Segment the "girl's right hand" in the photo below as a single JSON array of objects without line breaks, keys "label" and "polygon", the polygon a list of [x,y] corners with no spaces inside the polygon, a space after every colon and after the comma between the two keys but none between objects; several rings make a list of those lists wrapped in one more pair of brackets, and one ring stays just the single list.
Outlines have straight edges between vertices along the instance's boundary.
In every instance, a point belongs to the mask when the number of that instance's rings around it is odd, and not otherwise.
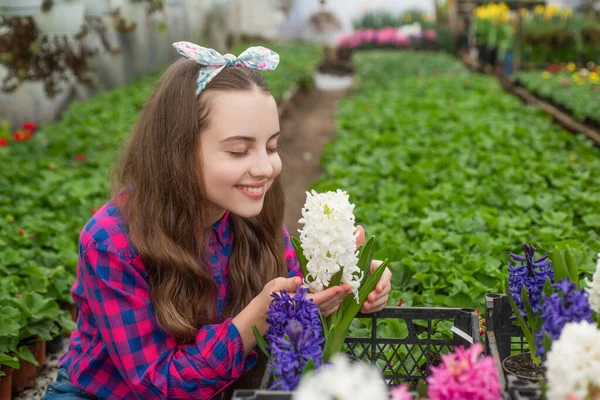
[{"label": "girl's right hand", "polygon": [[[345,297],[352,292],[351,288],[349,284],[343,284],[345,285],[335,286],[317,293],[307,295],[307,298],[313,299],[313,303],[319,305],[319,310],[325,318],[337,310]],[[272,299],[271,294],[283,290],[290,292],[291,294],[295,293],[298,286],[302,284],[302,279],[296,276],[291,278],[277,278],[267,283],[259,296],[263,298],[263,303],[266,311]]]}]

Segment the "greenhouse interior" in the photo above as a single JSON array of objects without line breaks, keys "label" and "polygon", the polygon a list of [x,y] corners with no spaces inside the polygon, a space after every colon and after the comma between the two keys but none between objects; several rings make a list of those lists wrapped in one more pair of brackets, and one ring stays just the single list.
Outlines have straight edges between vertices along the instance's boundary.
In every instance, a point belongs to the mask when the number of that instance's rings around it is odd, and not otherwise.
[{"label": "greenhouse interior", "polygon": [[168,399],[273,400],[600,400],[600,0],[0,0],[0,400],[129,400]]}]

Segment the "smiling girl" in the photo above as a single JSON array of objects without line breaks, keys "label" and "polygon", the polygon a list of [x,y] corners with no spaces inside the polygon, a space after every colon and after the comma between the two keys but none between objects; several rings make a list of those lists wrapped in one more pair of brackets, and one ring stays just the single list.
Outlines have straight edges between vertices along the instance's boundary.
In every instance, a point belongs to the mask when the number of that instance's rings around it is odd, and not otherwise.
[{"label": "smiling girl", "polygon": [[[80,312],[76,331],[72,334],[67,352],[60,358],[58,379],[46,389],[45,399],[209,399],[221,396],[224,390],[253,368],[259,374],[253,324],[264,334],[268,327],[265,316],[273,291],[294,291],[303,281],[288,233],[283,226],[284,198],[279,176],[283,165],[277,152],[280,130],[277,106],[264,81],[255,70],[273,70],[280,60],[275,52],[262,47],[251,47],[237,58],[181,41],[173,45],[185,58],[174,63],[159,80],[141,114],[119,165],[113,200],[100,209],[85,226],[80,235],[77,279],[71,291]],[[325,316],[335,311],[351,288],[346,284],[315,294],[312,298]],[[363,307],[363,311],[378,311],[386,305],[391,273],[386,273]]]}]

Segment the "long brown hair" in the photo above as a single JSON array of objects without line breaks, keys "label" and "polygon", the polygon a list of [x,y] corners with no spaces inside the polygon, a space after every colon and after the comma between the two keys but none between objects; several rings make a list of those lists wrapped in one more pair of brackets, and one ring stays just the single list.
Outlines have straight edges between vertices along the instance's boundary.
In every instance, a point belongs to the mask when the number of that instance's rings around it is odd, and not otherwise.
[{"label": "long brown hair", "polygon": [[[114,196],[126,188],[125,200],[119,203],[131,240],[143,259],[151,289],[151,298],[159,325],[182,343],[193,341],[199,329],[204,325],[215,322],[217,286],[206,264],[208,249],[207,209],[210,204],[206,197],[202,179],[202,166],[199,157],[200,136],[210,123],[210,96],[217,95],[219,91],[249,91],[258,89],[269,95],[269,90],[261,76],[255,72],[238,67],[226,68],[217,75],[197,99],[195,91],[200,65],[193,61],[181,59],[170,66],[160,78],[143,109],[115,172]],[[269,280],[286,275],[282,229],[285,197],[278,177],[265,196],[264,207],[258,216],[247,219],[231,214],[229,220],[233,243],[228,269],[230,285],[224,316],[234,316],[258,294]]]}]

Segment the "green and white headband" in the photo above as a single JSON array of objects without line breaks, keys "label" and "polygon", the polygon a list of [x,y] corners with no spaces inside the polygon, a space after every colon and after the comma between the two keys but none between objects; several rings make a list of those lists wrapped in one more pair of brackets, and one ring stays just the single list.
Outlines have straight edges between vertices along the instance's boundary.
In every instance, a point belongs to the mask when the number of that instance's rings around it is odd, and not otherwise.
[{"label": "green and white headband", "polygon": [[200,70],[197,82],[197,88],[196,93],[198,97],[202,91],[214,77],[226,67],[237,66],[262,71],[275,70],[280,60],[279,55],[275,52],[267,48],[260,46],[251,47],[243,52],[237,57],[231,54],[222,55],[213,49],[202,47],[189,42],[182,41],[173,43],[173,47],[185,58],[195,61],[204,66]]}]

